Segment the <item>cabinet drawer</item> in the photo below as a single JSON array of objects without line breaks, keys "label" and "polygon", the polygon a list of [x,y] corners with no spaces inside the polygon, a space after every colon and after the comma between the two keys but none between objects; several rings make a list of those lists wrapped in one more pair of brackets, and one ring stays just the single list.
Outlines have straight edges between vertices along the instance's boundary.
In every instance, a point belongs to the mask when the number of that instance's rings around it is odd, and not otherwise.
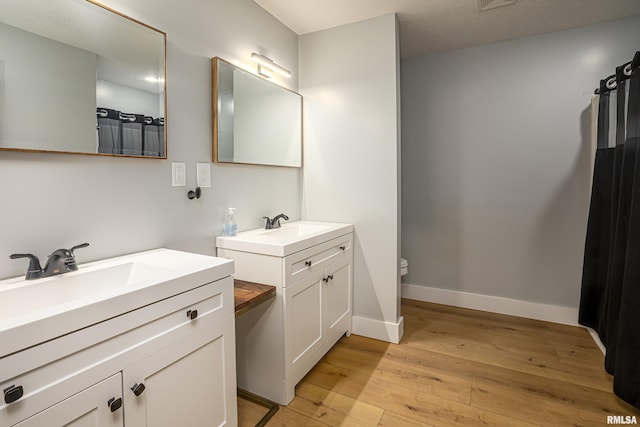
[{"label": "cabinet drawer", "polygon": [[122,393],[122,384],[121,373],[117,373],[97,384],[70,397],[14,426],[15,427],[39,427],[46,426],[51,427],[55,426],[74,427],[86,426],[113,427],[123,427],[123,411],[121,407],[111,412],[109,404],[110,399],[121,399]]},{"label": "cabinet drawer", "polygon": [[[195,333],[211,321],[218,321],[227,316],[233,316],[233,281],[228,277],[141,308],[120,316],[0,359],[0,389],[14,385],[23,387],[24,393],[22,398],[11,404],[0,403],[0,425],[11,425],[55,404],[62,399],[90,386],[119,371],[125,366],[152,354],[176,341]],[[197,315],[192,320],[193,310],[197,310]]]},{"label": "cabinet drawer", "polygon": [[342,259],[350,259],[352,251],[353,239],[353,233],[348,234],[296,253],[289,256],[284,259],[284,287],[290,285],[321,271],[329,265]]}]

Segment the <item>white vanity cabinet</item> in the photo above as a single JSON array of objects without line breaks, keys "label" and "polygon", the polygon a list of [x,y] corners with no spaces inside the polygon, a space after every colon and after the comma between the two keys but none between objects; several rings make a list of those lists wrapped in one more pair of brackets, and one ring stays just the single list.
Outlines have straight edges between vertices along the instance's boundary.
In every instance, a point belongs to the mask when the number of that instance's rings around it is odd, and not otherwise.
[{"label": "white vanity cabinet", "polygon": [[223,243],[218,239],[218,257],[234,259],[237,279],[276,286],[276,298],[271,302],[262,305],[236,319],[237,379],[239,387],[284,405],[288,404],[294,397],[295,386],[333,345],[345,334],[349,335],[351,331],[352,301],[353,227],[343,224],[339,232],[328,235],[326,239],[316,235],[311,246],[284,256],[277,256],[220,247]]},{"label": "white vanity cabinet", "polygon": [[[0,389],[4,390],[5,400],[0,401],[0,426],[41,427],[72,426],[130,427],[157,426],[236,426],[237,420],[235,366],[235,337],[233,271],[233,264],[221,259],[221,269],[205,272],[194,272],[151,294],[151,300],[135,309],[27,348],[0,357]],[[12,403],[12,392],[21,386],[23,395]]]}]

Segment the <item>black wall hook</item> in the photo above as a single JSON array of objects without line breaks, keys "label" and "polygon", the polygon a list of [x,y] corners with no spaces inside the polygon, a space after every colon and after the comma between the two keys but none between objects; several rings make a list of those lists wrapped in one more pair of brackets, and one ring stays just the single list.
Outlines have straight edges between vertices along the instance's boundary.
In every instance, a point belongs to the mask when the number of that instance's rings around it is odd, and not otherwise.
[{"label": "black wall hook", "polygon": [[188,198],[191,200],[195,198],[198,199],[201,197],[201,189],[200,187],[196,187],[195,191],[192,190],[188,191]]}]

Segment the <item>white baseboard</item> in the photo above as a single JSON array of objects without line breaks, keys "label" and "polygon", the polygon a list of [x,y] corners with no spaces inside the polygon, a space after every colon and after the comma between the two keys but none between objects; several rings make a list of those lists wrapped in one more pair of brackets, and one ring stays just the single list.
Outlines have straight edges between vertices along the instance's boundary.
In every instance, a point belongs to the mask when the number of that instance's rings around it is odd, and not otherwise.
[{"label": "white baseboard", "polygon": [[598,348],[599,348],[604,355],[606,355],[606,349],[600,338],[597,333],[592,329],[587,327],[586,329],[587,329]]},{"label": "white baseboard", "polygon": [[442,289],[410,284],[402,284],[402,297],[405,298],[448,305],[533,319],[581,327],[578,323],[578,309],[571,307],[552,305],[499,297]]},{"label": "white baseboard", "polygon": [[398,344],[403,334],[404,322],[404,318],[402,317],[395,323],[381,321],[357,316],[353,316],[352,321],[352,333],[358,335]]}]

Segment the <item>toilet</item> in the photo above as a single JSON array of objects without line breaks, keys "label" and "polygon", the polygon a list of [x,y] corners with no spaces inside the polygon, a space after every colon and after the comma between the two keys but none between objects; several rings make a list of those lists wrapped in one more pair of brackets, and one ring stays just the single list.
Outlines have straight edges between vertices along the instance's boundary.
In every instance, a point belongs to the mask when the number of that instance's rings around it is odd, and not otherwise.
[{"label": "toilet", "polygon": [[404,275],[408,274],[408,262],[406,259],[402,258],[400,260],[400,270],[401,276],[406,276]]}]

